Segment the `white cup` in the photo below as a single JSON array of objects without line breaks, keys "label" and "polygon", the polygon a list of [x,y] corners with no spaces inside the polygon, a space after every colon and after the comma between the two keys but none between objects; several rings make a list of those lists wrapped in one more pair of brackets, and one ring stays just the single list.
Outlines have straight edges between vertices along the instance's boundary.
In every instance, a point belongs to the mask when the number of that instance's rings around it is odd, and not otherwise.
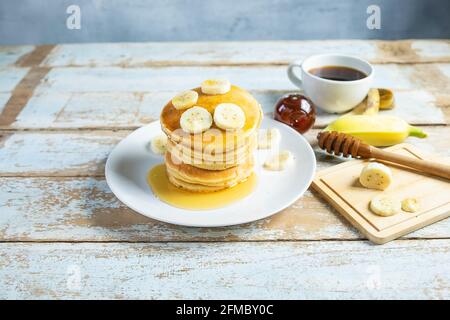
[{"label": "white cup", "polygon": [[[290,81],[295,85],[304,90],[305,93],[317,107],[332,113],[339,113],[347,111],[353,108],[363,100],[367,95],[372,83],[374,72],[372,65],[366,61],[356,57],[345,55],[327,54],[310,56],[302,62],[296,61],[290,64],[287,71]],[[367,75],[366,77],[358,80],[346,81],[332,80],[321,78],[308,72],[312,69],[327,66],[340,66],[352,68],[361,71]],[[295,68],[300,68],[301,72],[301,78],[293,72]]]}]

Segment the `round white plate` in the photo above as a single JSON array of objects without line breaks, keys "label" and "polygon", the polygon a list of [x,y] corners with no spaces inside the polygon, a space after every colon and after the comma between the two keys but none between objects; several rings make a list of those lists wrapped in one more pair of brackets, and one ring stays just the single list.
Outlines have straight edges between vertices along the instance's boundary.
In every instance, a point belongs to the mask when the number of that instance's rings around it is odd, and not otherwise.
[{"label": "round white plate", "polygon": [[246,223],[267,217],[276,213],[289,206],[301,196],[306,191],[312,180],[316,167],[316,161],[313,150],[307,141],[298,133],[286,125],[269,118],[264,118],[261,128],[278,128],[282,135],[280,150],[286,149],[291,151],[294,156],[294,163],[283,171],[268,171],[262,168],[265,158],[268,154],[268,150],[259,150],[255,151],[256,162],[255,171],[257,175],[257,185],[254,191],[247,197],[222,208],[207,210],[189,210],[177,208],[163,202],[156,198],[146,180],[148,171],[154,166],[163,162],[163,157],[154,154],[150,149],[150,140],[161,132],[159,121],[136,130],[120,142],[113,150],[109,156],[105,167],[106,180],[110,188],[120,201],[137,212],[151,218],[173,224],[200,227],[211,227],[226,226]]}]

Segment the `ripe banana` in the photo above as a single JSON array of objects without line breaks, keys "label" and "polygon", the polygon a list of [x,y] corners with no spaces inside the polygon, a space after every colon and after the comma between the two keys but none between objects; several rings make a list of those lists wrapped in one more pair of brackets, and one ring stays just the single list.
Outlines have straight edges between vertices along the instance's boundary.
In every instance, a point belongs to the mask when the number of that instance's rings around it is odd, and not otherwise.
[{"label": "ripe banana", "polygon": [[231,88],[231,85],[229,81],[224,79],[208,79],[210,80],[206,80],[201,83],[201,90],[204,94],[213,95],[220,94],[224,94],[228,92]]},{"label": "ripe banana", "polygon": [[197,92],[192,90],[188,90],[180,93],[173,98],[172,101],[172,105],[178,110],[182,110],[187,109],[193,106],[197,103],[198,98],[198,94]]},{"label": "ripe banana", "polygon": [[212,124],[212,116],[204,107],[195,106],[189,109],[188,109],[181,115],[180,120],[180,125],[183,131],[193,134],[200,133],[210,128]]},{"label": "ripe banana", "polygon": [[279,130],[275,128],[271,128],[271,129],[264,130],[260,130],[258,134],[258,149],[270,149],[275,146],[280,142],[281,138],[281,134]]},{"label": "ripe banana", "polygon": [[384,190],[388,188],[392,181],[392,174],[390,169],[386,166],[380,163],[373,162],[366,165],[362,170],[359,179],[360,182],[364,187],[372,189]]},{"label": "ripe banana", "polygon": [[401,210],[401,205],[400,201],[395,199],[392,197],[384,195],[378,195],[371,200],[370,204],[370,208],[372,212],[380,216],[384,216],[385,217],[394,215],[400,212]]},{"label": "ripe banana", "polygon": [[151,150],[156,154],[161,154],[161,155],[165,154],[167,147],[167,136],[164,134],[160,134],[152,139],[151,142]]},{"label": "ripe banana", "polygon": [[214,122],[216,125],[218,127],[225,130],[234,130],[243,128],[246,118],[244,113],[242,109],[238,105],[230,103],[222,103],[217,105],[214,111]]},{"label": "ripe banana", "polygon": [[415,198],[407,198],[403,200],[402,199],[401,206],[402,210],[407,212],[411,212],[411,213],[415,212],[419,210],[419,201]]},{"label": "ripe banana", "polygon": [[279,153],[274,155],[269,156],[266,160],[264,164],[264,168],[268,170],[275,171],[281,171],[283,170],[293,162],[293,156],[291,152],[287,150],[284,150]]},{"label": "ripe banana", "polygon": [[333,122],[324,129],[326,131],[337,131],[352,135],[373,146],[388,146],[400,143],[409,136],[413,136],[421,138],[424,138],[428,135],[419,128],[410,125],[404,120],[394,116],[376,115],[347,115],[339,118]]}]

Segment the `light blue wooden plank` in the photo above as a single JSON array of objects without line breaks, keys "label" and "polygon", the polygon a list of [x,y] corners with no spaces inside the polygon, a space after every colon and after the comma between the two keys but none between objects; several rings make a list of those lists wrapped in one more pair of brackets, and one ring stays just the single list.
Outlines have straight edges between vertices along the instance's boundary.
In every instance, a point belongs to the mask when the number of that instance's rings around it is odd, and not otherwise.
[{"label": "light blue wooden plank", "polygon": [[[190,228],[170,225],[147,218],[136,213],[126,207],[112,194],[103,178],[4,178],[0,179],[0,202],[1,206],[0,223],[0,241],[141,241],[145,242],[176,241],[231,241],[280,240],[330,240],[334,239],[351,240],[363,239],[363,236],[352,227],[320,197],[314,192],[308,191],[289,208],[270,218],[244,225],[222,228]],[[446,219],[408,235],[403,238],[450,238],[450,219]]]},{"label": "light blue wooden plank", "polygon": [[13,65],[15,63],[19,60],[19,58],[31,52],[35,47],[33,46],[0,46],[0,67],[9,66]]},{"label": "light blue wooden plank", "polygon": [[103,174],[104,164],[108,155],[112,149],[127,133],[113,132],[104,132],[100,131],[93,133],[42,133],[20,132],[5,136],[1,142],[0,155],[0,171],[2,175],[19,175],[23,174],[40,175],[68,175]]},{"label": "light blue wooden plank", "polygon": [[93,299],[123,298],[136,299],[386,299],[450,299],[450,240],[406,240],[393,242],[382,246],[374,246],[367,242],[341,242],[337,241],[317,242],[196,243],[150,244],[114,243],[50,244],[0,243],[0,297],[4,299],[39,299],[70,298]]},{"label": "light blue wooden plank", "polygon": [[0,66],[0,92],[6,93],[11,92],[22,79],[26,74],[28,72],[28,68],[19,68],[11,67],[1,68]]},{"label": "light blue wooden plank", "polygon": [[8,101],[11,95],[10,93],[0,93],[0,114],[3,111],[4,107]]},{"label": "light blue wooden plank", "polygon": [[[88,92],[157,92],[186,90],[186,88],[197,87],[204,79],[217,77],[228,78],[231,82],[248,90],[298,90],[286,77],[286,66],[258,66],[252,67],[231,66],[227,67],[187,67],[135,68],[101,67],[96,68],[75,67],[53,68],[38,88],[38,92],[56,91],[61,93]],[[426,64],[419,67],[412,65],[383,64],[375,66],[375,76],[373,87],[388,88],[395,90],[422,90],[426,84],[426,89],[433,89],[431,78],[436,71],[436,67],[432,64]],[[440,80],[448,84],[450,79],[443,73]],[[447,64],[441,64],[441,68],[446,68]],[[421,77],[416,77],[419,72]]]},{"label": "light blue wooden plank", "polygon": [[138,67],[156,65],[201,65],[260,64],[286,64],[294,60],[303,59],[318,52],[325,53],[335,53],[348,54],[360,56],[372,61],[377,60],[381,56],[376,42],[356,40],[341,40],[339,41],[277,41],[215,42],[160,42],[138,43],[72,44],[59,45],[46,59],[42,64],[48,66],[79,66],[106,67],[110,66],[133,67]]}]

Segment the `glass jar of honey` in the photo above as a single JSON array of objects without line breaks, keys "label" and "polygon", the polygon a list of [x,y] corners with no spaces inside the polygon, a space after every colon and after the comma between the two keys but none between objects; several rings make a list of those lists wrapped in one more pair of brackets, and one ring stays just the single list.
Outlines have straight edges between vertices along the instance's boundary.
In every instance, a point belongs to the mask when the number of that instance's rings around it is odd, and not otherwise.
[{"label": "glass jar of honey", "polygon": [[297,131],[302,134],[309,130],[313,125],[315,121],[316,115],[315,107],[312,101],[303,95],[299,94],[289,94],[284,96],[279,99],[275,106],[274,115],[275,119],[288,125]]}]

